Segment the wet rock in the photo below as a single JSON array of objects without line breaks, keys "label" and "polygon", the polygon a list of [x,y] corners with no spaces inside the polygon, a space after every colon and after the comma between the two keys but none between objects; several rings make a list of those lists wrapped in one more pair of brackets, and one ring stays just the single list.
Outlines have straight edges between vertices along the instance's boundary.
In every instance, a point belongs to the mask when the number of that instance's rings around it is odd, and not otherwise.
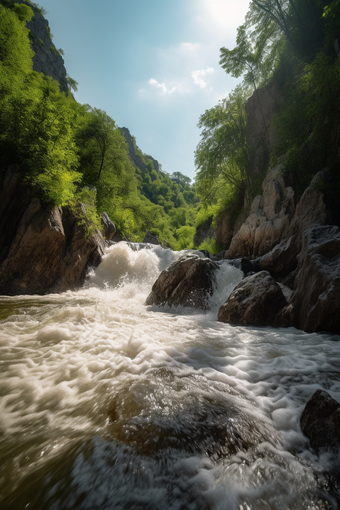
[{"label": "wet rock", "polygon": [[[227,385],[221,385],[210,380],[208,384],[197,374],[193,376],[178,377],[175,371],[163,367],[152,371],[148,371],[147,375],[139,378],[138,382],[122,388],[110,401],[108,407],[109,424],[108,432],[115,440],[132,447],[144,455],[153,455],[167,449],[185,451],[192,455],[203,454],[217,460],[226,456],[235,454],[240,451],[245,451],[265,441],[275,445],[280,445],[280,437],[269,422],[258,418],[255,407],[249,403],[245,406],[234,390]],[[164,399],[167,394],[167,406],[159,405]]]},{"label": "wet rock", "polygon": [[148,231],[145,236],[143,242],[144,243],[146,243],[156,245],[161,245],[161,243],[157,237],[157,236],[153,234],[149,231]]},{"label": "wet rock", "polygon": [[215,271],[220,268],[216,263],[206,258],[201,258],[197,255],[188,253],[170,265],[167,269],[162,272],[153,286],[151,292],[146,301],[147,306],[154,304],[159,305],[165,303],[172,305],[179,305],[202,308],[207,308],[209,297],[213,292],[213,284],[215,276]]},{"label": "wet rock", "polygon": [[267,271],[262,271],[251,276],[247,277],[238,284],[232,292],[228,299],[220,308],[218,312],[218,321],[233,324],[241,325],[264,326],[272,325],[277,314],[287,303],[280,287]]},{"label": "wet rock", "polygon": [[339,334],[340,330],[340,228],[335,226],[324,226],[308,229],[304,234],[294,285],[294,293],[289,303],[280,313],[275,321],[275,325],[285,327],[294,326],[307,332],[327,331]]},{"label": "wet rock", "polygon": [[106,239],[106,240],[111,241],[113,238],[116,232],[116,228],[114,224],[110,219],[107,213],[103,212],[101,215],[101,220],[103,225],[104,231],[104,235]]},{"label": "wet rock", "polygon": [[301,429],[308,438],[312,447],[318,452],[322,449],[338,453],[340,450],[340,404],[335,400],[325,391],[319,389],[315,392],[307,403],[300,420]]}]

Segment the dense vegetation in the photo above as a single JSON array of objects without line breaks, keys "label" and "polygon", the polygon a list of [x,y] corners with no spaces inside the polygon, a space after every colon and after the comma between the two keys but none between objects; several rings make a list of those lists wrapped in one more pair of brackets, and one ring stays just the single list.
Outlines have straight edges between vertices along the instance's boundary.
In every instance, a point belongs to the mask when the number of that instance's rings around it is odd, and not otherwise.
[{"label": "dense vegetation", "polygon": [[[46,205],[72,205],[75,209],[80,201],[85,206],[78,209],[81,221],[89,227],[100,224],[99,214],[106,210],[121,236],[141,241],[147,229],[159,236],[163,243],[177,249],[193,246],[194,226],[198,198],[189,178],[178,172],[169,175],[155,167],[156,162],[140,150],[135,143],[135,152],[143,165],[135,166],[129,156],[128,143],[112,118],[102,110],[77,103],[71,92],[61,93],[57,81],[33,70],[32,60],[33,53],[30,47],[29,34],[26,23],[34,15],[29,2],[17,4],[6,0],[0,0],[0,183],[9,165],[17,164],[36,193]],[[69,78],[70,88],[77,85]],[[80,212],[86,210],[86,216]]]},{"label": "dense vegetation", "polygon": [[[227,211],[231,224],[242,209],[245,195],[250,199],[260,192],[263,177],[279,156],[286,154],[282,170],[299,195],[317,171],[327,166],[331,168],[333,177],[327,193],[336,205],[339,187],[340,85],[339,41],[340,37],[340,1],[314,0],[252,0],[244,23],[238,30],[236,47],[231,50],[222,47],[220,63],[225,72],[244,79],[229,96],[201,116],[202,137],[195,153],[197,172],[196,184],[192,185],[189,178],[175,171],[170,175],[163,171],[154,159],[140,150],[134,138],[130,140],[107,113],[91,106],[78,104],[70,90],[76,88],[76,82],[68,77],[70,91],[62,93],[57,82],[33,70],[29,33],[26,24],[33,14],[29,1],[19,4],[4,0],[0,0],[0,183],[9,165],[17,164],[44,203],[49,205],[84,204],[79,210],[79,220],[89,227],[100,224],[100,213],[106,210],[121,236],[140,241],[149,229],[166,245],[180,249],[194,246],[194,235],[197,227],[215,224],[223,211]],[[277,134],[276,146],[264,147],[261,164],[254,164],[254,148],[248,145],[247,131],[248,121],[245,106],[248,98],[263,86],[275,87],[280,97],[277,113],[273,121]],[[221,249],[211,239],[199,247],[215,251]]]},{"label": "dense vegetation", "polygon": [[[206,217],[217,218],[222,209],[230,212],[230,217],[235,219],[242,207],[245,194],[252,198],[261,191],[260,185],[268,169],[275,164],[277,157],[286,154],[283,165],[283,173],[297,191],[297,198],[316,172],[327,166],[331,168],[333,176],[327,194],[335,204],[339,188],[340,78],[339,44],[340,38],[340,2],[323,0],[252,0],[244,24],[238,28],[236,48],[230,50],[222,47],[220,63],[225,71],[235,77],[243,76],[243,82],[225,99],[202,115],[198,126],[202,128],[202,137],[195,154],[197,170],[197,190],[206,205]],[[264,156],[261,165],[254,165],[254,149],[247,144],[247,118],[245,107],[247,98],[264,86],[276,88],[280,99],[276,115],[273,121],[277,134],[277,143],[262,152]]]}]

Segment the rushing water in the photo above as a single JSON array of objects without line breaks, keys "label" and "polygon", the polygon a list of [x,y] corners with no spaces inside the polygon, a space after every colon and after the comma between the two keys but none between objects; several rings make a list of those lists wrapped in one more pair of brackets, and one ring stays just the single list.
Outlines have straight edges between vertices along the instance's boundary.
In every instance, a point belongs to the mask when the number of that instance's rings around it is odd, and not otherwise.
[{"label": "rushing water", "polygon": [[125,242],[110,247],[101,265],[89,275],[85,289],[58,295],[9,297],[0,298],[0,509],[40,509],[225,510],[338,509],[337,463],[330,454],[315,456],[300,429],[299,420],[304,405],[315,390],[322,387],[340,401],[340,360],[339,337],[326,334],[306,334],[293,328],[283,329],[233,327],[216,321],[218,307],[243,276],[236,268],[221,265],[209,312],[181,308],[145,307],[145,300],[159,272],[180,255],[159,247],[134,252]]}]

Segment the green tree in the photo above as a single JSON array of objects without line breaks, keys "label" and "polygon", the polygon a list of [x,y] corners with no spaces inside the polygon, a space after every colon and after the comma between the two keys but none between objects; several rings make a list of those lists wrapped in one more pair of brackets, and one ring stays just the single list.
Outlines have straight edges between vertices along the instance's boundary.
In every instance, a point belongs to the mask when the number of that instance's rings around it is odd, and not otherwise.
[{"label": "green tree", "polygon": [[210,201],[214,199],[216,193],[221,185],[221,178],[243,193],[246,188],[252,190],[254,185],[250,162],[249,148],[247,143],[245,131],[246,125],[246,115],[244,107],[246,90],[239,86],[228,98],[203,114],[200,118],[199,127],[203,129],[200,142],[197,147],[195,154],[195,162],[197,169],[197,175],[196,179],[198,192],[204,199]]}]

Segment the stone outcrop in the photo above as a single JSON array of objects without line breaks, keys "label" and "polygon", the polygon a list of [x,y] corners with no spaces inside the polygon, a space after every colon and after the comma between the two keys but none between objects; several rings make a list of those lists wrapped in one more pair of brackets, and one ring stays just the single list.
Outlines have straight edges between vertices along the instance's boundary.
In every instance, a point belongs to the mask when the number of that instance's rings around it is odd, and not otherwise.
[{"label": "stone outcrop", "polygon": [[269,172],[262,184],[263,194],[256,197],[252,203],[250,213],[246,220],[233,238],[229,249],[225,257],[230,259],[243,257],[252,259],[257,258],[265,254],[269,251],[281,241],[283,234],[288,228],[295,213],[294,196],[294,190],[290,187],[286,187],[284,180],[281,175],[281,165],[279,165]]},{"label": "stone outcrop", "polygon": [[1,241],[0,280],[0,294],[7,295],[30,294],[44,294],[50,292],[61,292],[78,286],[84,277],[88,265],[98,265],[104,252],[105,243],[101,233],[97,230],[87,237],[83,226],[78,225],[79,219],[71,209],[58,207],[50,208],[42,205],[39,199],[33,196],[33,188],[26,188],[22,181],[22,177],[17,167],[9,167],[0,197],[0,237]]},{"label": "stone outcrop", "polygon": [[121,133],[125,138],[128,144],[129,156],[134,165],[144,174],[146,169],[145,160],[149,160],[152,164],[156,172],[160,172],[159,162],[149,155],[144,154],[144,161],[136,151],[136,150],[133,138],[130,133],[130,131],[125,127],[119,128]]},{"label": "stone outcrop", "polygon": [[324,193],[320,190],[322,183],[327,183],[329,176],[329,171],[325,169],[317,173],[311,182],[310,186],[306,189],[296,207],[294,203],[294,192],[291,187],[287,187],[281,173],[282,167],[280,163],[276,168],[269,172],[262,185],[263,194],[256,197],[252,204],[250,214],[232,240],[230,247],[225,258],[243,258],[255,259],[267,254],[282,241],[294,236],[294,241],[296,253],[300,252],[303,232],[312,226],[328,224],[332,222],[331,214],[324,197]]},{"label": "stone outcrop", "polygon": [[270,84],[255,91],[247,101],[245,107],[247,115],[247,121],[246,136],[247,142],[253,150],[255,158],[253,165],[256,173],[259,173],[259,166],[264,148],[271,149],[277,144],[277,136],[276,131],[272,123],[272,119],[281,101],[281,95],[274,84]]},{"label": "stone outcrop", "polygon": [[306,405],[300,420],[301,429],[305,435],[309,438],[311,446],[318,452],[323,449],[331,452],[340,453],[340,404],[335,400],[325,391],[317,390],[312,396]]},{"label": "stone outcrop", "polygon": [[189,253],[178,259],[162,272],[156,281],[146,301],[147,305],[159,304],[179,305],[202,308],[204,309],[209,307],[209,296],[213,291],[213,284],[215,276],[215,271],[220,268],[216,263],[206,258],[201,258],[197,255]]},{"label": "stone outcrop", "polygon": [[116,228],[114,224],[110,219],[107,213],[103,212],[101,215],[101,219],[103,227],[104,232],[103,232],[106,239],[106,240],[111,241],[113,238],[116,232]]},{"label": "stone outcrop", "polygon": [[280,287],[267,271],[262,271],[251,276],[247,277],[238,284],[232,292],[227,300],[220,308],[218,312],[218,321],[238,325],[266,326],[274,324],[275,317],[278,313],[287,303]]},{"label": "stone outcrop", "polygon": [[282,311],[276,319],[276,326],[294,326],[307,332],[329,331],[340,335],[340,227],[328,225],[309,229],[304,233],[301,252],[298,257],[299,261],[294,282],[294,291],[290,302]]},{"label": "stone outcrop", "polygon": [[325,200],[324,192],[320,191],[323,184],[328,184],[330,177],[330,171],[326,168],[316,174],[307,188],[304,192],[298,204],[293,218],[290,224],[286,229],[283,235],[283,238],[287,238],[294,235],[297,248],[300,252],[303,234],[307,229],[313,226],[321,226],[331,224],[333,220],[332,217],[331,212]]},{"label": "stone outcrop", "polygon": [[10,0],[15,3],[25,3],[30,6],[34,14],[31,20],[27,23],[27,27],[30,31],[30,39],[31,47],[35,54],[33,58],[33,70],[39,72],[43,73],[47,76],[50,76],[60,83],[60,91],[68,92],[67,74],[62,56],[55,46],[52,40],[48,21],[44,17],[38,7],[23,0]]}]

